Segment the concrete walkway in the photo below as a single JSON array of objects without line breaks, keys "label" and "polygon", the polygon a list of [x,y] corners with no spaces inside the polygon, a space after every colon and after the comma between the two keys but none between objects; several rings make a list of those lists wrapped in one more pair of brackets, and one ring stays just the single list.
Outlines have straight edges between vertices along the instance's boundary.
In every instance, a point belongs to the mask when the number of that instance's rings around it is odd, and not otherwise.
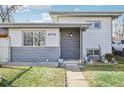
[{"label": "concrete walkway", "polygon": [[67,87],[87,87],[88,85],[85,78],[83,74],[79,68],[77,64],[66,64],[66,73],[67,77],[66,75],[67,79]]}]

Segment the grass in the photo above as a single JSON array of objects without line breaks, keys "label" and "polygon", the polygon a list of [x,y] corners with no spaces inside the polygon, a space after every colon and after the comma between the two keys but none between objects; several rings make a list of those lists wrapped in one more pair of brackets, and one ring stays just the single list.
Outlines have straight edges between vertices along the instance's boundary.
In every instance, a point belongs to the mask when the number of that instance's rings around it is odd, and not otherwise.
[{"label": "grass", "polygon": [[122,57],[115,55],[116,61],[119,63],[115,65],[110,64],[112,65],[108,64],[102,65],[93,64],[95,65],[85,65],[87,66],[83,69],[82,70],[84,75],[88,82],[89,86],[96,87],[124,87],[124,57]]},{"label": "grass", "polygon": [[115,56],[116,59],[119,64],[124,64],[124,57],[119,56]]},{"label": "grass", "polygon": [[19,66],[13,66],[11,67],[4,67],[0,68],[0,84],[1,88],[3,85],[3,87],[7,86],[22,87],[63,87],[64,85],[65,70],[64,69],[56,68],[40,67],[35,67],[23,66],[17,67]]},{"label": "grass", "polygon": [[124,87],[124,64],[120,64],[116,65],[90,65],[86,66],[83,70],[83,73],[88,82],[89,86],[96,87]]}]

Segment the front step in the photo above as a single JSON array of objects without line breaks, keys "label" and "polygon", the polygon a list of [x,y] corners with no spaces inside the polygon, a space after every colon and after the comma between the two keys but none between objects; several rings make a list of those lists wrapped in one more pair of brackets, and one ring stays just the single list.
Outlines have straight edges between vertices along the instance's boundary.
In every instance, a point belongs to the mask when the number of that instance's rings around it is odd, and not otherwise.
[{"label": "front step", "polygon": [[62,63],[67,64],[76,64],[80,63],[80,60],[64,60],[64,62]]}]

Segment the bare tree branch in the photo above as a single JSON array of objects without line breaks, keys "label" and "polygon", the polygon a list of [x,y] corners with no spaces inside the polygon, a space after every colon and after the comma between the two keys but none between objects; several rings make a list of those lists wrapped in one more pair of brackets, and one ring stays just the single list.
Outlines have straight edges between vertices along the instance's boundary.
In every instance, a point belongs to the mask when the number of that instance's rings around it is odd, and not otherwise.
[{"label": "bare tree branch", "polygon": [[114,33],[116,37],[116,39],[120,39],[124,38],[124,28],[123,30],[124,26],[124,22],[122,20],[120,21],[116,21],[113,25],[114,29]]},{"label": "bare tree branch", "polygon": [[0,18],[3,23],[6,22],[11,22],[12,20],[12,18],[15,12],[21,7],[23,6],[20,5],[0,5]]}]

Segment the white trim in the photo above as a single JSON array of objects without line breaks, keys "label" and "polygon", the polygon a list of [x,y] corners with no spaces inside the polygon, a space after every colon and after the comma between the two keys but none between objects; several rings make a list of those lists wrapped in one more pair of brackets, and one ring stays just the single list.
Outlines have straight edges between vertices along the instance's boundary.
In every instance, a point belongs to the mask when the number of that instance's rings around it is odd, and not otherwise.
[{"label": "white trim", "polygon": [[9,42],[8,46],[9,44],[8,49],[8,62],[12,61],[11,60],[11,45],[10,41],[11,43],[10,36],[8,34],[8,44]]},{"label": "white trim", "polygon": [[[91,24],[92,28],[89,27],[89,30],[101,30],[102,28],[102,21],[100,20],[88,20],[86,21],[92,24],[92,26]],[[95,28],[94,25],[95,22],[100,22],[100,28]]]},{"label": "white trim", "polygon": [[123,11],[87,11],[73,12],[69,11],[71,12],[68,11],[68,12],[63,11],[65,12],[55,11],[51,11],[48,13],[52,16],[71,16],[69,17],[74,16],[88,16],[86,17],[91,16],[100,16],[104,17],[109,16],[115,18],[116,18],[122,15],[123,13]]},{"label": "white trim", "polygon": [[[21,37],[22,43],[22,47],[46,47],[46,30],[23,30],[21,31],[22,35],[22,39]],[[34,46],[34,38],[33,39],[33,46],[24,46],[24,37],[23,39],[24,35],[24,32],[34,32],[32,33],[37,32],[44,32],[45,38],[45,42],[44,40],[45,44],[41,46]],[[34,37],[34,33],[33,36]]]},{"label": "white trim", "polygon": [[87,55],[87,50],[93,50],[93,55],[95,55],[94,52],[94,50],[99,50],[101,53],[100,48],[87,48],[86,51],[86,57]]},{"label": "white trim", "polygon": [[87,22],[75,23],[61,23],[55,22],[57,23],[53,22],[55,23],[0,23],[0,27],[3,28],[54,28],[67,27],[73,27],[71,28],[77,27],[81,27],[81,24],[85,30],[86,29],[91,25],[91,24]]},{"label": "white trim", "polygon": [[80,61],[82,58],[82,32],[80,27]]},{"label": "white trim", "polygon": [[59,30],[59,41],[58,39],[59,47],[59,59],[61,55],[61,38],[60,27]]}]

